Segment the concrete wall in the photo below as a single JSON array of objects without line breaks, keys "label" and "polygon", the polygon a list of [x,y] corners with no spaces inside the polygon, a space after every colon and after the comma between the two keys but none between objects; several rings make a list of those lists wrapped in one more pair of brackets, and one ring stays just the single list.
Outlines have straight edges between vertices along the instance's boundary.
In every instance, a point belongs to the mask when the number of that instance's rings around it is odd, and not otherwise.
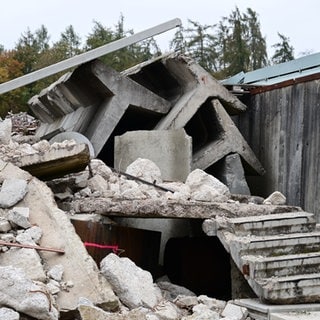
[{"label": "concrete wall", "polygon": [[266,174],[262,177],[250,180],[252,193],[258,194],[265,196],[276,190],[281,191],[287,198],[288,204],[301,206],[304,210],[316,213],[320,222],[320,91],[320,79],[302,83],[263,92],[252,96],[247,103],[249,107],[247,112],[239,116],[238,121],[239,128],[245,138],[266,170]]},{"label": "concrete wall", "polygon": [[192,149],[192,140],[190,136],[186,135],[184,129],[178,129],[176,130],[167,130],[145,131],[146,130],[132,131],[128,132],[120,136],[116,136],[115,139],[114,166],[121,171],[125,171],[128,165],[135,161],[138,158],[143,158],[151,160],[160,168],[163,180],[170,181],[185,181],[191,169]]}]

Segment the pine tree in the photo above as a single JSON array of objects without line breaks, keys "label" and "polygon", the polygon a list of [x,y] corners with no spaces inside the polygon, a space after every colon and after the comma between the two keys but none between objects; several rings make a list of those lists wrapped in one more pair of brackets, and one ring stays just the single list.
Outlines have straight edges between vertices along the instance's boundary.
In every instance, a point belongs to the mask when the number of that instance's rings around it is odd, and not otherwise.
[{"label": "pine tree", "polygon": [[213,25],[201,25],[200,23],[190,20],[188,20],[192,27],[185,29],[186,34],[186,49],[187,53],[197,61],[202,67],[209,71],[216,70],[216,64],[217,54],[215,50],[215,43],[216,39],[213,34],[208,33],[208,30],[215,28]]},{"label": "pine tree", "polygon": [[260,28],[260,23],[258,20],[258,16],[256,12],[249,8],[248,7],[246,15],[244,13],[244,20],[247,25],[247,31],[248,33],[247,38],[250,54],[248,70],[253,70],[264,67],[266,66],[268,61],[266,45],[266,40],[262,36]]},{"label": "pine tree", "polygon": [[273,63],[273,64],[277,64],[289,61],[294,59],[294,50],[293,46],[290,45],[290,39],[282,34],[281,35],[278,31],[278,35],[281,41],[271,46],[276,49],[274,54],[271,59]]}]

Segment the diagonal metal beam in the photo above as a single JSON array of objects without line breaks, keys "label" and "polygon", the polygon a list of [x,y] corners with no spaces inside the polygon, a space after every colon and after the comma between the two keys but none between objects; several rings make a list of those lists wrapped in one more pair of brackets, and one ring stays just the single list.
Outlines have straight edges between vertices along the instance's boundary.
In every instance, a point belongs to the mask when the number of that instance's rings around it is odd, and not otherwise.
[{"label": "diagonal metal beam", "polygon": [[62,61],[25,75],[7,82],[0,84],[0,94],[2,94],[34,82],[68,69],[98,58],[102,56],[133,44],[172,29],[181,25],[181,21],[179,18],[175,18],[166,22],[140,32],[128,37],[120,39],[97,48]]}]

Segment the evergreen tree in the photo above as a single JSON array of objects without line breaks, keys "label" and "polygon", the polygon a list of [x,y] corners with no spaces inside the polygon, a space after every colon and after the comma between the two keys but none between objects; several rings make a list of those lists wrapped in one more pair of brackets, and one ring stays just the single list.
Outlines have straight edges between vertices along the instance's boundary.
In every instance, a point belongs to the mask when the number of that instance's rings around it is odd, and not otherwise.
[{"label": "evergreen tree", "polygon": [[178,51],[183,54],[186,53],[186,46],[187,46],[184,34],[185,31],[182,25],[178,27],[178,28],[174,35],[173,39],[170,41],[169,46],[171,50]]},{"label": "evergreen tree", "polygon": [[208,30],[215,28],[213,25],[201,25],[200,23],[190,20],[188,20],[192,27],[185,29],[186,34],[186,45],[187,53],[191,56],[204,68],[209,71],[212,70],[216,70],[216,64],[217,54],[215,50],[215,43],[216,39],[213,34],[208,33]]},{"label": "evergreen tree", "polygon": [[273,64],[277,64],[289,61],[294,59],[294,49],[290,44],[290,39],[282,34],[281,35],[278,31],[278,35],[281,41],[271,46],[276,49],[274,54],[271,59],[273,63]]},{"label": "evergreen tree", "polygon": [[248,41],[248,27],[244,18],[237,7],[230,15],[227,19],[229,26],[230,31],[227,40],[227,45],[226,62],[229,75],[233,75],[238,73],[242,71],[247,71],[249,67],[250,55],[250,51]]},{"label": "evergreen tree", "polygon": [[69,25],[65,30],[65,31],[61,33],[60,38],[58,42],[54,44],[54,50],[62,55],[61,53],[63,53],[63,59],[69,58],[78,54],[82,51],[80,48],[81,42],[81,38],[75,31],[72,25]]},{"label": "evergreen tree", "polygon": [[250,53],[249,63],[248,70],[253,70],[261,68],[266,66],[268,61],[266,45],[266,40],[262,36],[260,28],[260,23],[258,20],[258,16],[256,12],[249,8],[248,7],[246,15],[244,13],[244,20],[247,25],[247,29],[248,33],[247,37],[248,41],[248,45]]}]

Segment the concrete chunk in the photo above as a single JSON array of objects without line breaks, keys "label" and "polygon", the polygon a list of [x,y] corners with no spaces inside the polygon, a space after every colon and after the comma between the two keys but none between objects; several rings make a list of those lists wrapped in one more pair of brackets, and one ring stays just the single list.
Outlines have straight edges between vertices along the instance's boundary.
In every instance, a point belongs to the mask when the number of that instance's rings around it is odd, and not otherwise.
[{"label": "concrete chunk", "polygon": [[169,102],[142,86],[115,71],[98,60],[95,60],[79,66],[74,72],[63,77],[42,92],[37,98],[33,98],[30,102],[31,108],[35,114],[41,116],[43,121],[47,121],[47,123],[43,123],[37,133],[37,135],[45,135],[60,129],[68,128],[68,130],[77,131],[85,135],[91,142],[97,155],[99,154],[117,125],[129,108],[136,111],[141,115],[143,112],[147,112],[148,116],[167,113],[171,106]]},{"label": "concrete chunk", "polygon": [[29,220],[30,212],[29,208],[27,207],[14,207],[13,209],[9,211],[7,216],[8,220],[16,225],[25,229],[29,228],[32,226]]},{"label": "concrete chunk", "polygon": [[230,302],[228,302],[226,306],[222,312],[221,315],[224,317],[236,320],[245,320],[248,314],[248,312],[246,308],[236,305]]},{"label": "concrete chunk", "polygon": [[110,283],[121,301],[124,304],[131,309],[141,307],[153,308],[159,303],[162,297],[159,289],[155,287],[151,274],[148,272],[143,270],[137,266],[129,259],[124,257],[122,258],[110,252],[101,262],[101,271],[102,273]]},{"label": "concrete chunk", "polygon": [[0,208],[8,208],[12,207],[16,204],[23,199],[28,191],[28,184],[26,180],[22,179],[16,179],[11,177],[7,177],[9,178],[5,179],[2,185],[0,193]]},{"label": "concrete chunk", "polygon": [[20,318],[20,317],[19,313],[9,308],[3,307],[1,308],[0,309],[0,319],[5,320],[19,320]]}]

